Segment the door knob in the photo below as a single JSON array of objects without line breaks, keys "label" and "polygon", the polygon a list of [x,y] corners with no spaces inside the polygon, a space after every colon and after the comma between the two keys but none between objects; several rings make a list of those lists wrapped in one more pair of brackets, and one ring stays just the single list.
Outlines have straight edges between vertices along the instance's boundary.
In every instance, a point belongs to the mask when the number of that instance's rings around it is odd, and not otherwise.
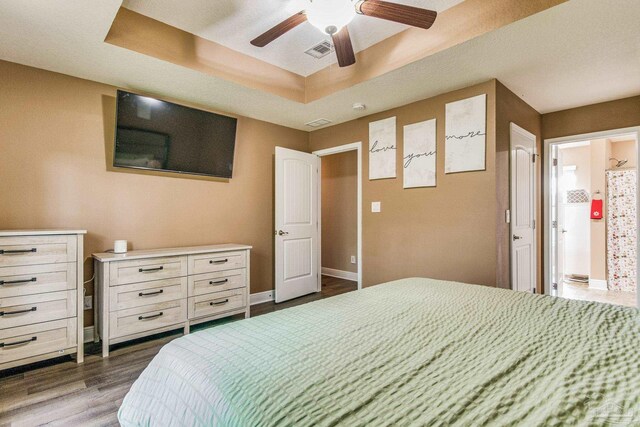
[{"label": "door knob", "polygon": [[563,234],[568,232],[568,230],[564,229],[561,230],[561,231]]},{"label": "door knob", "polygon": [[280,236],[288,235],[290,233],[286,232],[285,232],[281,230],[279,230],[278,233],[279,237]]},{"label": "door knob", "polygon": [[513,235],[513,241],[519,240],[523,238],[521,236]]}]

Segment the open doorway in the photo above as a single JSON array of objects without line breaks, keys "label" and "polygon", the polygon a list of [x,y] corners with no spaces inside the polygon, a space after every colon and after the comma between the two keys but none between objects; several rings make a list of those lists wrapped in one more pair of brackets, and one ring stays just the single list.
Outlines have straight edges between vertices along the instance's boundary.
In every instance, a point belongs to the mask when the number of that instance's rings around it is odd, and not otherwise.
[{"label": "open doorway", "polygon": [[638,130],[620,130],[547,141],[547,158],[545,162],[548,190],[546,194],[546,210],[545,233],[549,243],[545,249],[547,293],[565,298],[600,302],[633,307],[638,306],[637,284],[638,280],[638,173]]},{"label": "open doorway", "polygon": [[362,214],[361,207],[362,201],[361,190],[361,143],[355,143],[314,152],[320,159],[320,246],[322,281],[323,292],[331,292],[342,289],[362,289],[362,267],[361,252],[362,239],[361,230]]},{"label": "open doorway", "polygon": [[[275,210],[274,214],[275,258],[275,304],[295,299],[298,303],[334,295],[362,288],[362,178],[361,143],[359,142],[310,153],[303,152],[280,147],[275,148]],[[349,275],[341,280],[348,282],[337,283],[322,275],[322,242],[322,158],[347,152],[356,152],[356,191],[355,196],[356,228],[356,277]],[[345,203],[338,194],[328,202],[331,210],[344,210]],[[348,258],[351,263],[352,247],[347,247]],[[333,267],[334,271],[342,271]]]}]

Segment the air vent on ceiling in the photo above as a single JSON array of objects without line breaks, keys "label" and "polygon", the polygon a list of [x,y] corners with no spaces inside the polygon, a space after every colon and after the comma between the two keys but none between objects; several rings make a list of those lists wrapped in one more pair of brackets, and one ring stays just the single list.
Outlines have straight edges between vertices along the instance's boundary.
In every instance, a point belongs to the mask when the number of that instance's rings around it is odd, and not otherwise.
[{"label": "air vent on ceiling", "polygon": [[315,128],[324,126],[331,123],[331,121],[327,119],[322,118],[320,119],[319,119],[306,123],[306,127],[307,126]]},{"label": "air vent on ceiling", "polygon": [[326,40],[322,42],[305,51],[305,53],[317,59],[323,58],[334,51],[334,46],[330,42]]}]

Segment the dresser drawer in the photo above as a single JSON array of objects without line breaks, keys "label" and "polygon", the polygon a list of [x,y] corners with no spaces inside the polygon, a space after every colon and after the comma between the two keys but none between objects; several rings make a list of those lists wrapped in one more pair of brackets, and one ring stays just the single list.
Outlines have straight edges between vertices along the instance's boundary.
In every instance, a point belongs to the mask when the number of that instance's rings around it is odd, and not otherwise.
[{"label": "dresser drawer", "polygon": [[189,319],[194,319],[202,317],[214,315],[234,310],[242,309],[246,307],[245,293],[245,289],[232,290],[199,296],[189,298]]},{"label": "dresser drawer", "polygon": [[30,266],[14,267],[4,267],[0,268],[0,299],[11,297],[69,290],[76,289],[76,263],[64,263],[62,264],[50,264]]},{"label": "dresser drawer", "polygon": [[133,308],[148,305],[172,301],[187,297],[187,277],[166,279],[127,285],[115,286],[110,288],[110,310],[114,311]]},{"label": "dresser drawer", "polygon": [[74,317],[76,316],[76,290],[72,291],[54,292],[49,293],[7,298],[0,299],[0,329],[4,329],[42,322]]},{"label": "dresser drawer", "polygon": [[172,278],[182,277],[187,275],[187,257],[164,257],[150,259],[112,262],[110,266],[110,285],[112,286]]},{"label": "dresser drawer", "polygon": [[54,352],[59,352],[70,348],[76,346],[77,342],[77,324],[76,319],[65,319],[60,320],[19,327],[10,329],[0,330],[0,365],[6,363]]},{"label": "dresser drawer", "polygon": [[246,287],[246,269],[238,269],[211,273],[189,276],[189,296],[196,296],[233,289],[242,288]]},{"label": "dresser drawer", "polygon": [[187,314],[186,299],[144,306],[110,313],[110,338],[112,339],[135,334],[182,323],[187,320]]},{"label": "dresser drawer", "polygon": [[198,274],[223,271],[242,268],[246,268],[246,257],[245,252],[224,252],[220,253],[215,253],[189,256],[189,274]]},{"label": "dresser drawer", "polygon": [[12,237],[0,237],[0,267],[46,264],[76,262],[77,236],[63,236],[34,236]]}]

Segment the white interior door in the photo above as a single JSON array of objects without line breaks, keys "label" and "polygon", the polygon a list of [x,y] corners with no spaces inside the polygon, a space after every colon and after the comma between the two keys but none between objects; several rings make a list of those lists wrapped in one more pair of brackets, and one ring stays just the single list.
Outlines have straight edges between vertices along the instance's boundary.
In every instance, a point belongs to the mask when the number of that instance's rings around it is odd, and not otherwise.
[{"label": "white interior door", "polygon": [[318,189],[319,171],[319,157],[315,155],[278,147],[276,147],[275,158],[275,299],[277,303],[321,290],[319,269],[320,263],[319,251],[318,214],[319,193]]},{"label": "white interior door", "polygon": [[536,139],[534,135],[511,123],[511,243],[512,289],[520,291],[535,292],[536,286],[536,252],[535,229],[535,169]]}]

